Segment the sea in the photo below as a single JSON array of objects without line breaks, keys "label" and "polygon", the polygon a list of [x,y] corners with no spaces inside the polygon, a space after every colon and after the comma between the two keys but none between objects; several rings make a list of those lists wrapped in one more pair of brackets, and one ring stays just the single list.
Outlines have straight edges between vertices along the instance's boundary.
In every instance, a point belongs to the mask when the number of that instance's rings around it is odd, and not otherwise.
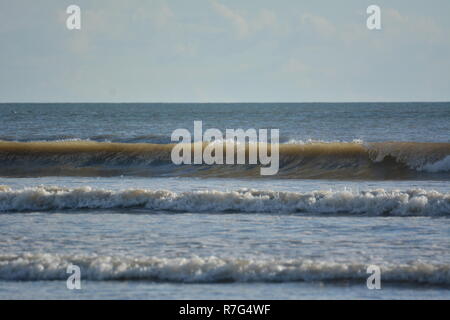
[{"label": "sea", "polygon": [[[375,299],[450,299],[450,103],[399,103],[35,103],[0,103],[0,299]],[[261,164],[173,164],[171,152],[176,142],[170,138],[175,129],[194,130],[194,121],[202,121],[204,129],[279,129],[279,172],[274,175],[260,175]],[[374,287],[373,276],[377,276],[380,284]]]}]

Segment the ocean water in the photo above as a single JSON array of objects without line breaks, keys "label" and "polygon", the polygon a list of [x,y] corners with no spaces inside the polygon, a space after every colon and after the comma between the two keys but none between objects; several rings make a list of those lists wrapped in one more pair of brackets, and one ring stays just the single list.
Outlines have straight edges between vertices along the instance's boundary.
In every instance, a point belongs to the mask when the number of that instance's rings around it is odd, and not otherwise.
[{"label": "ocean water", "polygon": [[[0,104],[0,299],[7,299],[299,299],[450,299],[450,103],[256,104]],[[280,130],[280,170],[276,176],[259,176],[259,165],[174,165],[170,160],[170,133],[179,128],[193,129],[194,120],[202,120],[204,129],[272,128]],[[68,290],[66,267],[71,264],[80,266],[82,290]],[[380,266],[381,290],[369,290],[366,285],[368,265]]]}]

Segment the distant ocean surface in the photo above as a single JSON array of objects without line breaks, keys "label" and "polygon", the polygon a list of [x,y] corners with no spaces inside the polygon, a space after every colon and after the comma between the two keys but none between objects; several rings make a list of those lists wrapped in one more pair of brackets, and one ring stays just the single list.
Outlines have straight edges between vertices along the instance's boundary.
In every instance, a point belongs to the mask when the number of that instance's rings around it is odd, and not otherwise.
[{"label": "distant ocean surface", "polygon": [[[21,298],[197,299],[301,299],[305,298],[420,299],[450,299],[450,103],[363,103],[141,104],[97,104],[0,104],[0,299]],[[259,165],[174,165],[170,158],[172,132],[180,127],[192,130],[195,120],[203,120],[203,129],[280,129],[280,170],[276,176],[259,176]],[[82,290],[68,290],[66,268],[70,263],[81,267]],[[381,290],[368,290],[366,269],[370,264],[381,267]]]}]

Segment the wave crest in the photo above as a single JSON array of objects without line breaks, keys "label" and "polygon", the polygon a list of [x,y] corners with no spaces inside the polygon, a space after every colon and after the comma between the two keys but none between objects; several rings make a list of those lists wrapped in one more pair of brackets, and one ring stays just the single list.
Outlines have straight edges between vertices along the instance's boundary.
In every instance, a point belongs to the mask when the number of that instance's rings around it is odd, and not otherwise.
[{"label": "wave crest", "polygon": [[294,213],[307,214],[353,214],[377,216],[381,215],[390,216],[450,216],[450,193],[443,193],[418,189],[402,191],[397,190],[389,191],[382,189],[358,192],[344,191],[330,191],[296,192],[262,191],[247,189],[243,189],[235,191],[219,191],[213,190],[186,192],[179,193],[163,190],[131,189],[115,191],[88,187],[76,188],[48,187],[44,186],[14,190],[4,185],[0,190],[0,212],[18,212],[91,209],[140,209],[146,212],[154,212],[165,211],[169,212],[210,213],[275,213],[290,214]]},{"label": "wave crest", "polygon": [[[211,177],[260,177],[260,164],[252,165],[174,165],[169,157],[174,144],[122,143],[113,143],[85,141],[30,142],[0,142],[0,175],[16,177],[31,176],[118,176],[122,175],[143,176],[188,176]],[[423,179],[437,179],[450,180],[450,143],[385,142],[381,143],[364,143],[356,141],[352,143],[324,143],[318,142],[303,144],[281,144],[279,149],[280,153],[280,172],[271,178],[336,179],[373,179],[377,180],[394,179],[404,180]]]},{"label": "wave crest", "polygon": [[[330,261],[319,261],[300,259],[257,259],[206,257],[174,258],[145,257],[141,258],[132,258],[105,256],[82,256],[78,255],[66,256],[50,254],[23,254],[19,255],[0,255],[0,279],[10,281],[66,280],[68,276],[66,270],[68,265],[73,264],[80,267],[82,280],[100,281],[123,280],[146,280],[164,282],[193,283],[246,282],[283,282],[306,281],[360,281],[364,284],[368,276],[366,272],[367,265],[360,263],[341,263]],[[450,285],[450,266],[424,263],[414,263],[397,265],[390,264],[380,265],[383,283],[398,282],[413,283],[417,284]]]}]

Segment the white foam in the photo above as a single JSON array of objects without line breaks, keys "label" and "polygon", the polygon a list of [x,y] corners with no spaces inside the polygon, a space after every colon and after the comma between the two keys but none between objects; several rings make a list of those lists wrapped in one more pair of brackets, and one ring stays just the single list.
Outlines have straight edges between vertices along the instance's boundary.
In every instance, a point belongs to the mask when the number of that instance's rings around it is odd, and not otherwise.
[{"label": "white foam", "polygon": [[302,140],[300,139],[291,139],[284,143],[282,144],[296,144],[300,145],[317,144],[325,144],[344,143],[362,144],[366,143],[361,139],[354,139],[351,141],[335,140],[331,140],[311,139]]},{"label": "white foam", "polygon": [[52,187],[44,186],[20,189],[13,189],[3,185],[0,189],[0,212],[13,212],[44,211],[74,209],[102,209],[135,208],[145,209],[150,212],[155,211],[187,212],[196,213],[204,212],[209,213],[237,212],[248,213],[296,213],[319,214],[355,214],[405,216],[435,216],[450,215],[450,193],[443,193],[418,189],[402,191],[398,190],[391,191],[382,189],[366,191],[330,191],[296,192],[262,191],[250,189],[243,189],[235,191],[223,191],[209,190],[178,193],[164,190],[130,189],[115,191],[88,187],[74,188]]},{"label": "white foam", "polygon": [[424,165],[421,169],[420,167],[420,171],[424,171],[432,173],[443,172],[445,172],[450,171],[450,156],[448,156],[443,159],[439,161],[429,164]]},{"label": "white foam", "polygon": [[[81,280],[103,281],[114,280],[146,280],[168,282],[206,283],[229,282],[281,282],[304,281],[334,281],[355,280],[364,283],[368,276],[366,272],[367,265],[358,262],[350,263],[341,263],[330,261],[318,261],[298,259],[256,259],[207,257],[167,258],[151,257],[131,258],[108,256],[81,256],[77,255],[65,256],[50,254],[23,254],[19,255],[0,255],[0,280],[16,281],[66,280],[68,276],[66,269],[69,264],[74,264],[80,267],[81,275]],[[387,263],[380,266],[383,283],[390,282],[403,282],[445,285],[450,285],[450,265],[438,265],[416,262],[418,263],[396,265]]]}]

